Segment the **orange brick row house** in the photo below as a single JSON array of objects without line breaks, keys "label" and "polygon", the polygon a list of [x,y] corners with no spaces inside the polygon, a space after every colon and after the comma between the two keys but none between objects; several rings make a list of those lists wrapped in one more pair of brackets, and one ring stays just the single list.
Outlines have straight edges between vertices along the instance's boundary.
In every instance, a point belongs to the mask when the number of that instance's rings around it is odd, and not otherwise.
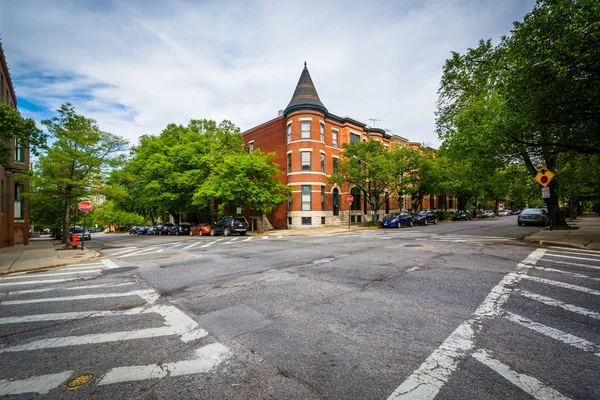
[{"label": "orange brick row house", "polygon": [[[14,139],[9,144],[12,149],[12,155],[7,166],[0,165],[0,247],[12,246],[16,244],[28,244],[29,236],[29,207],[28,200],[22,194],[29,190],[28,181],[20,175],[28,170],[30,161],[29,150],[26,144]],[[16,109],[17,101],[3,50],[0,42],[0,104]]]},{"label": "orange brick row house", "polygon": [[[351,223],[360,223],[370,220],[371,214],[368,202],[357,188],[331,186],[327,179],[336,172],[343,143],[363,141],[373,138],[381,141],[385,146],[401,145],[421,148],[419,143],[411,142],[401,136],[387,134],[384,129],[372,128],[361,122],[348,117],[341,117],[330,113],[320,100],[305,63],[304,67],[290,103],[277,117],[242,133],[246,147],[250,149],[259,148],[266,153],[273,152],[277,154],[274,160],[281,168],[280,181],[292,188],[292,193],[288,198],[287,204],[278,205],[267,217],[274,228],[278,229],[344,225],[348,223],[348,217]],[[378,213],[383,214],[402,210],[415,211],[410,196],[393,196]],[[428,195],[422,202],[420,209],[434,208],[435,198],[430,199]],[[348,194],[352,194],[355,200],[349,205],[346,200]]]}]

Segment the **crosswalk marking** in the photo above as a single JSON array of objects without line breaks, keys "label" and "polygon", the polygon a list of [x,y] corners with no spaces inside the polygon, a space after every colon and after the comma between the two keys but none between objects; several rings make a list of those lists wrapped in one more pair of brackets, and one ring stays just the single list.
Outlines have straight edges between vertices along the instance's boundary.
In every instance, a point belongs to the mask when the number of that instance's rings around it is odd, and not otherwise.
[{"label": "crosswalk marking", "polygon": [[204,248],[205,248],[210,246],[216,243],[217,242],[224,240],[221,238],[219,239],[214,240],[216,241],[210,242],[202,246],[199,247]]},{"label": "crosswalk marking", "polygon": [[40,293],[53,291],[58,290],[83,290],[99,288],[112,287],[116,287],[130,285],[135,284],[135,282],[124,282],[126,283],[110,284],[103,284],[82,286],[62,288],[53,288],[33,289],[10,291],[5,294],[10,295],[14,295],[36,293]]},{"label": "crosswalk marking", "polygon": [[527,275],[523,275],[523,278],[529,280],[564,288],[585,293],[596,295],[600,296],[600,291],[581,286],[575,285],[570,284],[558,281],[551,280]]},{"label": "crosswalk marking", "polygon": [[596,266],[588,265],[590,264],[576,263],[571,262],[556,260],[550,260],[546,259],[543,261],[547,262],[565,265],[568,265],[582,267],[592,269],[596,269],[600,270],[600,267]]},{"label": "crosswalk marking", "polygon": [[561,251],[555,250],[549,250],[549,255],[551,255],[554,253],[573,254],[578,255],[582,255],[594,257],[599,257],[599,259],[595,261],[600,261],[600,254],[593,254],[582,252],[578,250],[565,250]]},{"label": "crosswalk marking", "polygon": [[89,270],[72,272],[50,273],[44,273],[25,275],[21,275],[15,276],[11,275],[6,277],[3,277],[2,280],[23,279],[34,279],[39,277],[54,276],[75,275],[86,274],[97,273],[103,271],[100,269],[96,269],[94,270]]},{"label": "crosswalk marking", "polygon": [[65,371],[55,374],[50,374],[27,378],[22,380],[12,381],[0,379],[0,396],[30,393],[46,394],[51,390],[66,381],[74,371]]},{"label": "crosswalk marking", "polygon": [[73,296],[44,298],[38,299],[16,300],[0,302],[0,305],[6,306],[7,305],[15,305],[37,303],[55,302],[62,301],[84,300],[102,298],[108,298],[123,297],[136,296],[145,300],[149,303],[157,301],[158,296],[155,290],[149,289],[147,290],[142,290],[120,293],[108,293],[92,294]]},{"label": "crosswalk marking", "polygon": [[572,272],[553,268],[551,268],[535,266],[534,269],[537,270],[550,272],[559,273],[561,274],[579,278],[584,278],[586,279],[600,281],[600,278],[591,277],[591,276],[579,273]]},{"label": "crosswalk marking", "polygon": [[600,357],[600,346],[597,345],[582,338],[576,336],[531,320],[511,312],[506,312],[503,317],[513,322],[559,341],[587,352],[591,352]]},{"label": "crosswalk marking", "polygon": [[28,281],[14,282],[4,283],[0,283],[0,286],[5,286],[26,285],[42,284],[49,283],[53,283],[66,282],[71,281],[80,280],[80,278],[66,278],[64,279],[52,279],[44,280]]},{"label": "crosswalk marking", "polygon": [[105,385],[130,381],[135,381],[159,378],[167,376],[177,376],[208,372],[220,363],[229,353],[228,348],[219,343],[214,343],[198,349],[195,351],[196,359],[167,363],[161,365],[153,364],[140,366],[122,367],[114,368],[106,373],[97,385]]},{"label": "crosswalk marking", "polygon": [[249,237],[243,240],[241,241],[244,242],[251,241],[253,238],[254,237]]},{"label": "crosswalk marking", "polygon": [[[507,302],[513,288],[525,275],[521,273],[508,273],[492,290],[468,320],[464,322],[422,363],[420,367],[416,370],[389,396],[387,400],[433,400],[457,368],[460,361],[465,358],[474,347],[475,326],[481,324],[483,319],[495,318],[501,314],[503,305]],[[521,268],[534,265],[543,257],[546,251],[545,249],[536,249],[524,260],[518,264]]]},{"label": "crosswalk marking", "polygon": [[600,251],[596,250],[583,249],[577,248],[571,248],[555,246],[550,246],[547,248],[552,249],[558,249],[563,251],[568,250],[572,250],[580,252],[591,253],[600,255]]},{"label": "crosswalk marking", "polygon": [[197,241],[199,242],[196,242],[182,248],[182,250],[184,249],[188,249],[196,246],[202,243],[203,242]]},{"label": "crosswalk marking", "polygon": [[490,353],[487,350],[481,349],[473,353],[473,357],[480,362],[487,366],[512,383],[536,399],[543,400],[569,400],[570,398],[563,395],[557,391],[547,386],[537,379],[522,373],[518,373],[510,368],[509,366],[491,357]]},{"label": "crosswalk marking", "polygon": [[115,256],[129,252],[134,250],[138,248],[136,247],[124,247],[126,248],[121,248],[122,251],[119,251],[115,253],[112,253],[111,256]]},{"label": "crosswalk marking", "polygon": [[521,296],[532,299],[547,305],[562,308],[568,311],[596,319],[600,319],[600,313],[581,307],[565,303],[559,300],[527,291],[522,290],[518,292]]},{"label": "crosswalk marking", "polygon": [[579,257],[563,255],[559,254],[548,254],[548,256],[555,257],[565,258],[578,260],[593,261],[600,261],[600,260],[592,258]]},{"label": "crosswalk marking", "polygon": [[157,313],[163,317],[165,326],[154,328],[147,328],[130,331],[126,331],[75,336],[58,337],[47,339],[35,340],[25,344],[8,347],[0,348],[0,353],[27,351],[43,349],[121,341],[175,335],[179,336],[182,341],[186,342],[208,335],[206,331],[198,327],[198,323],[173,306],[167,305],[156,305],[145,309],[140,313]]}]

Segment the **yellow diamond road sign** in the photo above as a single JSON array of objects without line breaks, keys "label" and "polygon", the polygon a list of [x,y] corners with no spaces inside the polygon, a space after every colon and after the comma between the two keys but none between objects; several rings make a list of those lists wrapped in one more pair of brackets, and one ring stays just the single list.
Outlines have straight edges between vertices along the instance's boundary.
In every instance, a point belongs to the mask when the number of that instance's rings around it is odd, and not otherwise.
[{"label": "yellow diamond road sign", "polygon": [[541,167],[538,172],[534,178],[535,181],[543,187],[547,187],[555,175],[553,172],[544,167]]}]

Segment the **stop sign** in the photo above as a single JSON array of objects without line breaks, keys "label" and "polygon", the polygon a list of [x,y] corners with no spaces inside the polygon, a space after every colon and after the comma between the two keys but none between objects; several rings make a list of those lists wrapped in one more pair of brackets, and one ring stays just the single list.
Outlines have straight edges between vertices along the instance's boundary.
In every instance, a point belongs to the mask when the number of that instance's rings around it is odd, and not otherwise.
[{"label": "stop sign", "polygon": [[83,212],[88,212],[92,210],[93,208],[93,206],[91,202],[87,201],[83,201],[78,204],[78,209]]},{"label": "stop sign", "polygon": [[354,199],[353,195],[349,194],[348,196],[347,194],[347,201],[348,203],[352,203]]}]

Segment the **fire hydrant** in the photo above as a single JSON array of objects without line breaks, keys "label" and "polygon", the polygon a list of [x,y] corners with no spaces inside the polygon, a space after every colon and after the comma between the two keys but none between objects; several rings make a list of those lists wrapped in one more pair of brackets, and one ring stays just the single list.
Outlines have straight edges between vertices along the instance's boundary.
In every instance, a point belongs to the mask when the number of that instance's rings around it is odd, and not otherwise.
[{"label": "fire hydrant", "polygon": [[73,233],[72,238],[72,248],[76,249],[78,246],[79,239],[77,234],[75,233]]}]

